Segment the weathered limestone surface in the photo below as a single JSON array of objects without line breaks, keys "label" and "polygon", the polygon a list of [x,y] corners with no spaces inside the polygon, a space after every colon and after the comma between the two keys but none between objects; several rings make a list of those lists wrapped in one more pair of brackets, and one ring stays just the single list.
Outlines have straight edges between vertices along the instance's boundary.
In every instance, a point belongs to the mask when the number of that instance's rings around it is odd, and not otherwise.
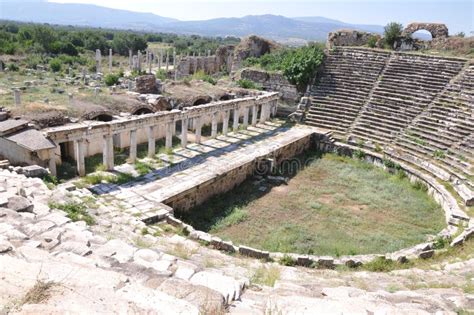
[{"label": "weathered limestone surface", "polygon": [[433,39],[434,38],[439,38],[448,37],[448,29],[446,25],[445,24],[437,23],[422,23],[414,22],[416,23],[411,23],[406,26],[406,27],[403,31],[403,35],[410,35],[415,32],[419,30],[425,30],[431,33]]},{"label": "weathered limestone surface", "polygon": [[251,80],[262,86],[264,90],[268,91],[272,91],[279,92],[281,99],[294,102],[298,101],[302,94],[298,92],[297,87],[289,82],[281,73],[277,72],[267,72],[263,70],[252,69],[246,68],[241,71],[240,76],[243,79]]},{"label": "weathered limestone surface", "polygon": [[157,80],[155,76],[153,75],[144,75],[136,78],[136,89],[135,87],[136,92],[140,93],[141,94],[155,94],[159,93],[156,82]]},{"label": "weathered limestone surface", "polygon": [[370,38],[374,38],[378,41],[380,41],[381,37],[379,34],[372,33],[359,31],[355,30],[348,30],[344,29],[328,33],[327,46],[330,49],[336,46],[364,46],[368,44]]}]

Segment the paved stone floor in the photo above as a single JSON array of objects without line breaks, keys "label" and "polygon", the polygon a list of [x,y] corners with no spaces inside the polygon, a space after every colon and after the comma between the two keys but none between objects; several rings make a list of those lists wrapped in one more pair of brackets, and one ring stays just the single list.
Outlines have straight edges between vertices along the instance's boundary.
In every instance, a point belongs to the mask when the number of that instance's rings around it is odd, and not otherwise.
[{"label": "paved stone floor", "polygon": [[[267,122],[235,133],[230,133],[226,136],[221,135],[214,139],[210,139],[200,144],[193,143],[184,148],[175,149],[173,154],[159,156],[165,161],[164,166],[129,183],[123,185],[107,184],[100,184],[93,187],[92,191],[100,195],[112,196],[122,201],[119,206],[129,213],[141,219],[165,215],[170,210],[160,202],[240,166],[252,161],[257,158],[295,141],[306,137],[313,133],[316,129],[305,126],[292,127],[285,126],[280,122],[271,123]],[[117,168],[124,169],[123,165]]]}]

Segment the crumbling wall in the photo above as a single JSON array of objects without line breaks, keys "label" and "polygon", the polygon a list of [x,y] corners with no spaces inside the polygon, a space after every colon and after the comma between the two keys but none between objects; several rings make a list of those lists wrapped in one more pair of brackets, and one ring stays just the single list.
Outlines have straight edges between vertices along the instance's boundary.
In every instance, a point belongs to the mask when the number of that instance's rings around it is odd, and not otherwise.
[{"label": "crumbling wall", "polygon": [[377,34],[373,33],[365,32],[354,30],[342,29],[344,30],[340,30],[328,33],[327,47],[330,49],[336,46],[364,46],[368,44],[370,39],[374,37],[376,38],[377,42],[380,42],[381,36]]},{"label": "crumbling wall", "polygon": [[425,30],[431,33],[433,39],[437,38],[441,38],[448,37],[449,34],[447,26],[445,24],[437,23],[420,23],[416,22],[414,23],[410,23],[404,30],[402,34],[404,36],[408,36],[415,32],[419,30]]},{"label": "crumbling wall", "polygon": [[253,81],[262,86],[264,90],[269,91],[275,91],[280,93],[280,98],[286,101],[297,102],[301,96],[298,91],[296,86],[291,84],[280,72],[268,72],[263,70],[251,69],[247,68],[242,70],[240,75],[241,79],[245,79]]},{"label": "crumbling wall", "polygon": [[177,64],[177,76],[180,77],[191,75],[199,71],[202,71],[207,74],[213,74],[219,72],[221,65],[218,64],[216,56],[188,56],[181,59]]},{"label": "crumbling wall", "polygon": [[244,60],[250,57],[259,57],[265,54],[270,53],[276,50],[281,47],[276,42],[254,35],[244,38],[236,47],[234,51],[232,65],[232,71],[236,71],[241,68]]}]

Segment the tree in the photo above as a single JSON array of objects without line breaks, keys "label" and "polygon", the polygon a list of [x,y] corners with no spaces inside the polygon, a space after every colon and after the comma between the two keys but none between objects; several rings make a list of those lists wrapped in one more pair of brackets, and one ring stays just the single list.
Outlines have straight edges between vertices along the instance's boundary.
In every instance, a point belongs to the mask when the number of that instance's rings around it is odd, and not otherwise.
[{"label": "tree", "polygon": [[46,52],[51,52],[52,44],[56,41],[57,37],[55,32],[51,27],[47,26],[39,25],[35,25],[32,29],[32,40],[37,43],[38,43],[43,47]]},{"label": "tree", "polygon": [[401,23],[393,22],[389,22],[384,28],[384,40],[386,44],[393,48],[393,46],[395,42],[401,35],[403,29],[403,25]]},{"label": "tree", "polygon": [[308,84],[315,75],[317,70],[324,59],[323,49],[317,43],[312,45],[300,48],[286,55],[282,63],[283,73],[290,83],[295,84],[301,90]]},{"label": "tree", "polygon": [[113,50],[121,55],[128,55],[130,48],[132,51],[145,50],[147,47],[147,43],[144,37],[136,34],[124,33],[122,32],[115,35],[111,45],[112,45]]},{"label": "tree", "polygon": [[65,42],[67,43],[63,43],[60,50],[62,52],[60,53],[66,54],[70,56],[77,56],[78,54],[78,52],[75,46],[70,42]]}]

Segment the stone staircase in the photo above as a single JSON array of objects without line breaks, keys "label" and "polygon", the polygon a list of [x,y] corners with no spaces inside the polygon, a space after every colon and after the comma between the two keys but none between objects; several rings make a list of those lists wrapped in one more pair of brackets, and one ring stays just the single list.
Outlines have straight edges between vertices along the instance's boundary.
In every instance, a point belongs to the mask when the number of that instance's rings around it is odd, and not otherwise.
[{"label": "stone staircase", "polygon": [[306,120],[307,124],[314,126],[333,130],[335,138],[341,138],[346,135],[348,129],[369,97],[369,94],[383,69],[390,54],[386,52],[376,51],[361,49],[337,49],[328,53],[325,63],[324,68],[317,81],[316,86],[311,87],[310,94],[311,106],[307,115]]},{"label": "stone staircase", "polygon": [[336,139],[344,140],[373,149],[382,150],[395,157],[422,167],[445,181],[451,181],[467,205],[474,203],[474,141],[473,137],[474,125],[474,62],[458,58],[436,57],[423,55],[356,48],[338,48],[329,52],[322,72],[315,85],[311,87],[311,105],[306,118],[307,124],[317,127],[330,129]]}]

